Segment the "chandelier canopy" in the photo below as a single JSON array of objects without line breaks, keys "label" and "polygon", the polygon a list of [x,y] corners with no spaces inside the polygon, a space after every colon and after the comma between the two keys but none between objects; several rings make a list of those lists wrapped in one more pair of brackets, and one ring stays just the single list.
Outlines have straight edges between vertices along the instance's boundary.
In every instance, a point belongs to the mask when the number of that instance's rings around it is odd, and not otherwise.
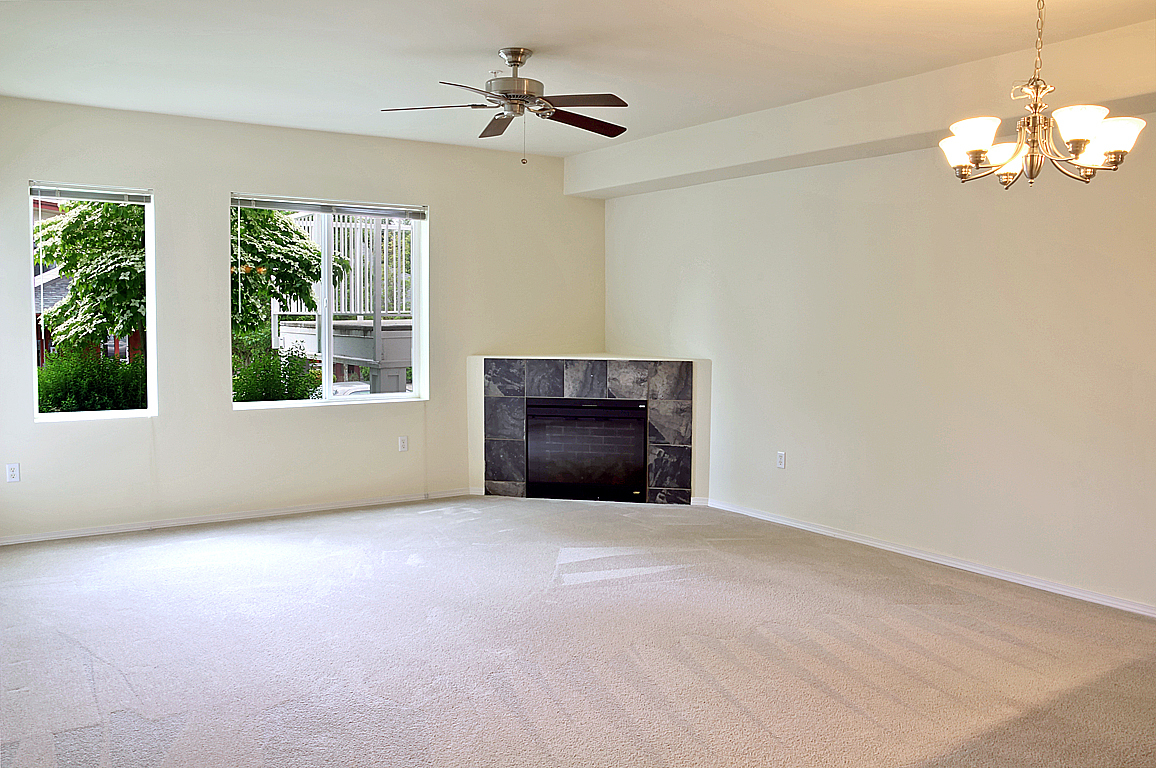
[{"label": "chandelier canopy", "polygon": [[[1069,177],[1087,183],[1100,171],[1116,171],[1132,148],[1146,121],[1133,117],[1107,118],[1109,110],[1103,106],[1077,105],[1054,110],[1051,116],[1045,114],[1044,96],[1054,90],[1040,76],[1042,55],[1045,0],[1037,0],[1038,13],[1035,67],[1033,77],[1022,85],[1013,87],[1012,99],[1026,98],[1028,115],[1018,119],[1016,142],[992,144],[1001,121],[995,117],[976,117],[956,122],[950,126],[953,135],[938,143],[958,179],[965,182],[994,175],[1006,189],[1022,176],[1027,175],[1029,186],[1033,184],[1043,166],[1045,158],[1058,170]],[[1067,148],[1067,155],[1058,150],[1052,140],[1052,128],[1057,128]]]}]

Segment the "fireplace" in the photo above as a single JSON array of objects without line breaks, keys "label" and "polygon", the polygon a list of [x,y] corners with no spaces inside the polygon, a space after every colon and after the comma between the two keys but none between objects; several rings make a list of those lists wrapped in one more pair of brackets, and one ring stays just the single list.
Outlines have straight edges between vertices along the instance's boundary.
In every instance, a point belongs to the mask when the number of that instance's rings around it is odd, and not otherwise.
[{"label": "fireplace", "polygon": [[622,501],[645,501],[647,489],[647,404],[645,400],[584,399],[577,398],[526,398],[526,417],[527,497]]},{"label": "fireplace", "polygon": [[[695,401],[709,402],[709,392],[697,389],[700,383],[710,385],[708,376],[695,374],[697,362],[686,360],[643,360],[619,358],[500,358],[479,356],[468,359],[471,487],[490,495],[638,501],[667,504],[690,504],[692,499],[692,449],[707,451],[708,430],[692,437]],[[541,445],[559,444],[558,430],[565,428],[590,437],[583,460],[590,463],[588,473],[576,472],[577,456],[567,457],[540,450]],[[597,435],[586,411],[597,411],[602,424]],[[706,482],[698,486],[706,494]],[[533,425],[541,417],[547,421]]]}]

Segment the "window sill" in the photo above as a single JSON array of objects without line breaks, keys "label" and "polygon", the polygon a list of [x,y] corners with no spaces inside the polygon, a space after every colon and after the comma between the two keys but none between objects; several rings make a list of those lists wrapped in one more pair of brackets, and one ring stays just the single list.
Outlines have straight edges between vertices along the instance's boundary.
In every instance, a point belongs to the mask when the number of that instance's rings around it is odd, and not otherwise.
[{"label": "window sill", "polygon": [[59,412],[37,413],[34,417],[34,423],[48,423],[123,419],[150,418],[157,416],[156,409],[149,409]]},{"label": "window sill", "polygon": [[389,395],[365,396],[325,400],[321,399],[304,400],[233,402],[233,411],[241,411],[275,409],[323,407],[330,406],[365,405],[402,402],[418,402],[430,399],[415,393],[408,392],[403,394]]}]

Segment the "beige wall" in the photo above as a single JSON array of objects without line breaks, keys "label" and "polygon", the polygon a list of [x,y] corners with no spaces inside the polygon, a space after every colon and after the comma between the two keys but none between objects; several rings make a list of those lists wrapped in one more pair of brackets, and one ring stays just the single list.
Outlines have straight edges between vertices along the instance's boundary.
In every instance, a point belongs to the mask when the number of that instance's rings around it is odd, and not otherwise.
[{"label": "beige wall", "polygon": [[[1005,192],[991,179],[964,186],[955,181],[936,148],[622,197],[607,202],[607,346],[609,353],[690,356],[713,360],[711,499],[1156,606],[1156,145],[1148,135],[1120,171],[1083,186],[1047,168],[1034,189],[1022,182]],[[788,454],[787,470],[773,468],[779,449]]]},{"label": "beige wall", "polygon": [[[114,111],[0,98],[0,436],[0,463],[21,462],[22,483],[0,485],[0,537],[179,518],[464,490],[468,484],[465,381],[466,356],[514,348],[541,355],[603,349],[603,202],[562,196],[562,160],[534,157],[526,167],[512,154],[445,146]],[[431,394],[430,401],[234,412],[230,400],[228,269],[230,192],[430,205]],[[151,188],[155,196],[159,416],[149,419],[34,424],[34,340],[31,303],[27,180],[31,180]],[[396,451],[398,435],[410,436],[409,453]]]}]

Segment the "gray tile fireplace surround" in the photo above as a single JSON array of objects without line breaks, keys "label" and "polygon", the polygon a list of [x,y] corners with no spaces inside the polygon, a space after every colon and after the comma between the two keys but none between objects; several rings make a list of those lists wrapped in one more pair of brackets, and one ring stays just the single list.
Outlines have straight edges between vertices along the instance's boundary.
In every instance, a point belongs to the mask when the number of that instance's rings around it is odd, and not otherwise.
[{"label": "gray tile fireplace surround", "polygon": [[646,400],[648,416],[647,466],[647,501],[652,503],[691,504],[692,361],[636,361],[628,360],[484,358],[484,462],[485,492],[491,495],[526,496],[526,397],[551,397]]}]

